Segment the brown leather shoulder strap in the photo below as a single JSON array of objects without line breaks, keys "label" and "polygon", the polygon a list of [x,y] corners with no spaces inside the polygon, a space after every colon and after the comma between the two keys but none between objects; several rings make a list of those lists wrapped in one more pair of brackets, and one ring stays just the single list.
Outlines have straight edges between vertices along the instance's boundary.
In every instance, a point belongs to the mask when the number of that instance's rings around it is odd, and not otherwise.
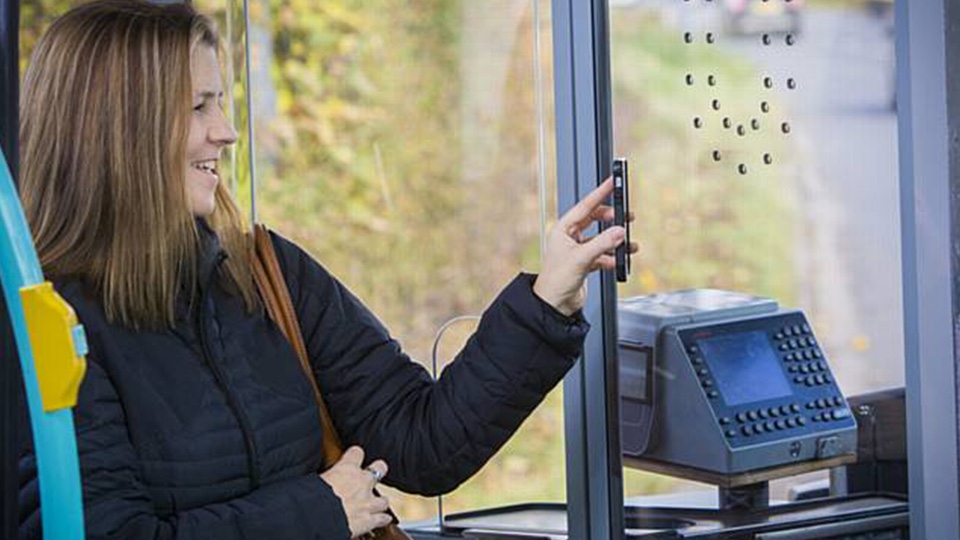
[{"label": "brown leather shoulder strap", "polygon": [[343,453],[343,446],[333,424],[311,367],[295,310],[267,228],[262,224],[257,224],[254,229],[254,246],[251,263],[254,279],[268,315],[280,329],[294,349],[305,373],[311,384],[320,414],[323,433],[323,454],[325,463],[329,466],[337,462]]},{"label": "brown leather shoulder strap", "polygon": [[[333,424],[311,367],[294,307],[268,230],[263,224],[256,224],[254,228],[251,267],[255,282],[268,315],[281,330],[293,347],[304,371],[313,389],[320,416],[323,433],[323,455],[326,466],[331,466],[340,460],[344,450],[341,440]],[[394,521],[390,524],[369,533],[364,537],[373,540],[412,540],[399,526],[399,520],[389,507],[387,512]]]}]

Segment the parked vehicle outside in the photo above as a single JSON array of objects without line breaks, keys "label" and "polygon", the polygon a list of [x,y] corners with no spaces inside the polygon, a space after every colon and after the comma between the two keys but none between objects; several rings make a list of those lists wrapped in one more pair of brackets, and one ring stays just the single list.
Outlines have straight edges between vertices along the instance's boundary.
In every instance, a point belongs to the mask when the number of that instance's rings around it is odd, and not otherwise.
[{"label": "parked vehicle outside", "polygon": [[803,10],[804,0],[723,0],[723,14],[725,25],[728,31],[735,34],[782,33],[799,33],[801,29],[801,14]]},{"label": "parked vehicle outside", "polygon": [[867,10],[877,17],[892,18],[893,16],[894,4],[894,0],[866,0],[865,6]]}]

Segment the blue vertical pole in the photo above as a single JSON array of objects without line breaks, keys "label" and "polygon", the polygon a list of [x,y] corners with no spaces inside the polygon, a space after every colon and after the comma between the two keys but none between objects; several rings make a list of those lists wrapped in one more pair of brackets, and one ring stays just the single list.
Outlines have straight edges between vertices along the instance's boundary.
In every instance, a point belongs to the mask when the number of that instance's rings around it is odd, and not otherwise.
[{"label": "blue vertical pole", "polygon": [[82,497],[76,440],[71,408],[65,408],[47,412],[43,408],[32,349],[20,294],[22,288],[43,283],[43,276],[15,186],[5,160],[0,157],[0,280],[19,355],[34,441],[39,481],[42,523],[45,538],[49,540],[80,540],[84,538],[82,511]]}]

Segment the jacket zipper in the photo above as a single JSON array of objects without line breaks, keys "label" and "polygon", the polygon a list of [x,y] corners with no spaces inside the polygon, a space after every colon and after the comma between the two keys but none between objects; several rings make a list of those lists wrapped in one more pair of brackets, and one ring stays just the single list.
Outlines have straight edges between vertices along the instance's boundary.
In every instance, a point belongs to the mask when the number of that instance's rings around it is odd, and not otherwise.
[{"label": "jacket zipper", "polygon": [[201,292],[201,296],[197,311],[197,322],[201,347],[205,359],[212,372],[217,383],[224,395],[228,405],[234,414],[237,420],[244,438],[247,456],[248,471],[251,479],[251,489],[259,488],[261,476],[256,445],[249,420],[244,411],[239,405],[226,383],[226,379],[209,346],[204,314],[206,310],[208,292],[217,268],[226,257],[222,252],[218,256],[217,263]]}]

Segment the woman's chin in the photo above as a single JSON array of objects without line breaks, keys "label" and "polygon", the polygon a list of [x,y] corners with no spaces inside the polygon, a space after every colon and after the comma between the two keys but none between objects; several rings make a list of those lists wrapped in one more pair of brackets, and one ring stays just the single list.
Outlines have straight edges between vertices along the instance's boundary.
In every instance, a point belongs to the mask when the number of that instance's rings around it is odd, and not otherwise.
[{"label": "woman's chin", "polygon": [[200,201],[194,201],[191,206],[192,213],[196,217],[209,217],[214,211],[216,207],[215,199],[211,198],[210,200]]}]

